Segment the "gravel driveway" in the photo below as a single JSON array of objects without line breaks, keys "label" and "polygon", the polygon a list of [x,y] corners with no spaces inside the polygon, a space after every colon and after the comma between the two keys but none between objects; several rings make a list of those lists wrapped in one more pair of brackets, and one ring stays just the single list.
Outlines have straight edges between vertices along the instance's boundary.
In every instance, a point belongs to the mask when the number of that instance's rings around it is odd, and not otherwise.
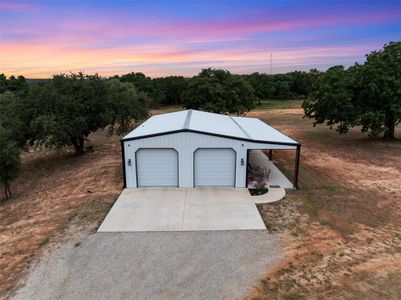
[{"label": "gravel driveway", "polygon": [[43,257],[41,261],[29,274],[25,286],[18,291],[13,299],[235,299],[245,296],[272,265],[282,257],[282,251],[277,240],[265,230],[254,230],[250,231],[209,231],[187,232],[156,232],[98,233],[90,235],[77,246],[72,243],[65,244]]}]

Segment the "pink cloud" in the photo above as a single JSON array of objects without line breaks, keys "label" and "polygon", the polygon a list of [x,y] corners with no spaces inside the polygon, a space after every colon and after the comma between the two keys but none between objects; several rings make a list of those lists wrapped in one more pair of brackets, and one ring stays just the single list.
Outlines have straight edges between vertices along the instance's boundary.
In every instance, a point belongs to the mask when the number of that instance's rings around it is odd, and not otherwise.
[{"label": "pink cloud", "polygon": [[[56,73],[72,71],[78,71],[97,72],[104,76],[119,74],[130,71],[140,71],[152,76],[169,75],[173,74],[192,75],[198,72],[201,68],[210,66],[215,67],[227,68],[234,70],[264,71],[268,63],[268,53],[263,49],[258,49],[247,47],[228,49],[211,49],[205,50],[195,49],[182,49],[179,45],[175,46],[170,44],[150,45],[142,44],[138,46],[124,46],[101,49],[89,49],[53,44],[33,44],[20,42],[6,45],[2,47],[2,52],[11,54],[4,57],[0,62],[0,69],[8,75],[23,73],[28,76],[35,77],[48,77]],[[376,45],[324,47],[275,48],[273,56],[274,60],[274,65],[278,68],[293,66],[324,64],[353,61],[357,57],[366,53],[366,49],[375,49]],[[181,68],[181,73],[175,71]]]},{"label": "pink cloud", "polygon": [[[50,14],[39,10],[31,14],[18,14],[25,16],[15,22],[13,12],[0,29],[2,40],[0,44],[1,52],[0,69],[8,74],[26,71],[29,76],[45,77],[54,73],[78,70],[94,70],[105,75],[122,72],[134,66],[137,70],[159,75],[177,74],[175,70],[181,69],[183,75],[191,75],[210,64],[217,67],[231,67],[235,70],[263,70],[268,60],[267,48],[274,52],[275,64],[281,67],[330,63],[348,62],[354,58],[361,58],[366,53],[381,46],[370,43],[373,39],[361,39],[358,46],[352,46],[353,40],[328,40],[341,27],[339,34],[348,33],[345,29],[368,24],[384,24],[393,20],[400,20],[401,10],[385,11],[367,11],[343,10],[338,12],[299,10],[273,12],[241,11],[216,17],[206,15],[202,18],[191,18],[180,16],[174,19],[168,15],[158,18],[128,11],[108,12],[94,9],[94,13],[74,8],[69,12],[57,11],[53,7]],[[37,6],[31,2],[17,2],[0,0],[2,10],[28,10]],[[313,45],[319,46],[300,47],[287,45]],[[345,42],[349,45],[329,47]],[[382,40],[375,35],[375,41]],[[161,68],[157,72],[156,63]],[[329,31],[319,30],[327,27]]]},{"label": "pink cloud", "polygon": [[238,18],[224,19],[204,22],[178,21],[168,24],[164,24],[160,27],[151,28],[151,32],[158,29],[158,33],[178,35],[192,35],[197,34],[202,35],[209,34],[213,35],[245,33],[268,32],[278,32],[311,27],[337,25],[335,26],[372,23],[384,21],[397,20],[401,18],[401,11],[393,11],[391,12],[383,12],[355,15],[356,14],[324,15],[310,17],[285,19],[281,16],[278,18],[271,15],[263,14],[256,14],[245,16],[238,16]]},{"label": "pink cloud", "polygon": [[[125,16],[117,15],[106,19],[92,18],[88,19],[84,14],[75,14],[73,18],[69,16],[53,16],[50,20],[21,23],[11,30],[21,34],[31,34],[32,39],[43,40],[48,40],[52,39],[61,41],[65,39],[71,40],[76,38],[78,42],[97,43],[106,42],[115,39],[140,39],[147,38],[181,40],[188,40],[188,42],[199,40],[208,41],[226,41],[230,39],[245,39],[244,35],[262,32],[287,32],[307,28],[318,28],[324,26],[334,26],[372,23],[401,18],[401,12],[397,11],[381,12],[357,15],[353,14],[323,15],[311,17],[307,16],[300,18],[293,17],[289,19],[282,16],[278,17],[264,13],[234,16],[224,19],[199,21],[181,19],[176,21],[159,20],[155,21],[142,18],[129,18]],[[25,2],[17,5],[25,6]]]}]

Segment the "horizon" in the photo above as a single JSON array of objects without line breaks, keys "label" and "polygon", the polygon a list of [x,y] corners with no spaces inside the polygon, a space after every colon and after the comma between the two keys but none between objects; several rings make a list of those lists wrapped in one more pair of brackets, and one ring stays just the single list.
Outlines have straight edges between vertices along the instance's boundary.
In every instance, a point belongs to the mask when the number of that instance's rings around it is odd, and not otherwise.
[{"label": "horizon", "polygon": [[323,1],[246,1],[194,1],[190,2],[178,1],[56,1],[18,1],[0,0],[0,73],[7,75],[22,75],[29,79],[46,79],[55,74],[81,71],[87,74],[98,73],[102,78],[134,72],[141,72],[150,77],[182,76],[191,77],[208,67],[227,70],[234,74],[250,74],[256,72],[270,74],[270,55],[273,55],[273,74],[295,71],[307,71],[313,68],[323,71],[334,64],[348,67],[356,62],[363,62],[367,53],[381,49],[388,42],[401,40],[401,3],[396,1]]}]

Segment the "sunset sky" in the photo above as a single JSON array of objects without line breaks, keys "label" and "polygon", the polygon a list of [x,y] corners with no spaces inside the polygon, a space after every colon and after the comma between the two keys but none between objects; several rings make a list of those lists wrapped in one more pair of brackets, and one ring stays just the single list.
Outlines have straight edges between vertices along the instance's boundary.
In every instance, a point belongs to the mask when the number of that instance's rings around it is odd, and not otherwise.
[{"label": "sunset sky", "polygon": [[387,41],[401,41],[401,1],[213,1],[73,1],[20,1],[0,0],[1,5],[0,26],[0,73],[22,75],[28,78],[46,78],[56,73],[84,71],[89,74],[96,72],[103,76],[133,72],[142,72],[153,77],[171,75],[192,76],[205,67],[223,68],[235,73],[270,72],[270,53],[273,53],[273,73],[281,73],[293,70],[325,69],[329,66],[339,64],[348,66],[356,61],[362,62],[366,53],[380,49]]}]

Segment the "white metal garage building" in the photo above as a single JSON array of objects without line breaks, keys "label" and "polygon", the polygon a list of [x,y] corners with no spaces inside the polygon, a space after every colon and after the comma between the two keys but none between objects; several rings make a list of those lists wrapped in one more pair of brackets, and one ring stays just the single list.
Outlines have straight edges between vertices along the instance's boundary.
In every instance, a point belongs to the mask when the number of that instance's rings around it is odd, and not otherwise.
[{"label": "white metal garage building", "polygon": [[247,173],[247,165],[249,158],[249,150],[256,149],[281,150],[296,150],[296,160],[293,185],[298,187],[298,179],[300,144],[256,118],[240,117],[235,117],[193,110],[182,111],[153,116],[127,135],[121,140],[123,160],[124,178],[124,184],[126,188],[148,187],[180,187],[184,188],[193,187],[246,187]]}]

